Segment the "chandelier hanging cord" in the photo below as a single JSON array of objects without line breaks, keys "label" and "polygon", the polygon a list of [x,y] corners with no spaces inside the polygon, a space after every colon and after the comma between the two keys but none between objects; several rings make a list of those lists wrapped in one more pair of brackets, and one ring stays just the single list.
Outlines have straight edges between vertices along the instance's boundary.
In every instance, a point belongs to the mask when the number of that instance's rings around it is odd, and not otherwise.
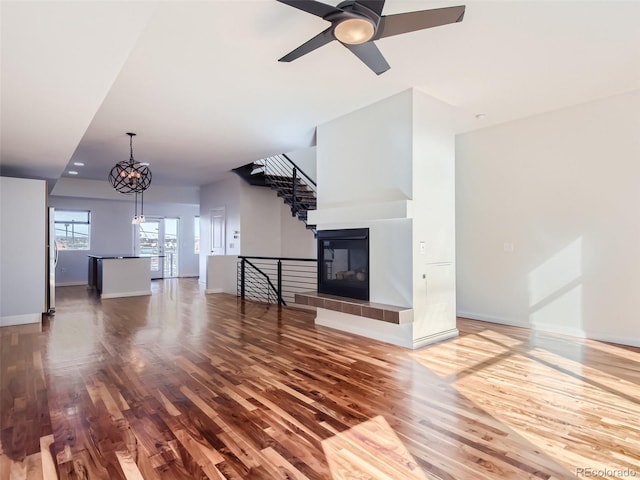
[{"label": "chandelier hanging cord", "polygon": [[141,193],[141,209],[140,222],[143,223],[145,222],[144,211],[144,189]]},{"label": "chandelier hanging cord", "polygon": [[129,132],[126,134],[129,135],[130,139],[130,157],[129,161],[131,165],[132,164],[134,163],[132,142],[133,138],[133,137],[137,134]]}]

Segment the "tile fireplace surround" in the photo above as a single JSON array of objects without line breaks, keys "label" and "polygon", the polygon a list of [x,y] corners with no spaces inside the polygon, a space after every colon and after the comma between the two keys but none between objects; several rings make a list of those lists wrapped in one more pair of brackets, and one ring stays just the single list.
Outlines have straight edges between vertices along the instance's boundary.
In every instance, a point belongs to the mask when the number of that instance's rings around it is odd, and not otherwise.
[{"label": "tile fireplace surround", "polygon": [[297,304],[311,306],[377,320],[394,324],[404,324],[413,322],[413,310],[410,308],[383,304],[325,294],[321,294],[314,292],[296,293],[295,300]]}]

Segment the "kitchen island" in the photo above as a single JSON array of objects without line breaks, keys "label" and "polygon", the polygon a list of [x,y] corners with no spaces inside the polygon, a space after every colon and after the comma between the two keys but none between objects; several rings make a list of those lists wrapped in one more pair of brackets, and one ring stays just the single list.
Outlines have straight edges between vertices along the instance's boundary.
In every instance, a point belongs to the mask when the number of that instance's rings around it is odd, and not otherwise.
[{"label": "kitchen island", "polygon": [[88,268],[88,282],[90,287],[94,287],[102,298],[111,298],[135,296],[151,295],[151,288],[150,257],[146,256],[122,255],[88,255],[89,259]]}]

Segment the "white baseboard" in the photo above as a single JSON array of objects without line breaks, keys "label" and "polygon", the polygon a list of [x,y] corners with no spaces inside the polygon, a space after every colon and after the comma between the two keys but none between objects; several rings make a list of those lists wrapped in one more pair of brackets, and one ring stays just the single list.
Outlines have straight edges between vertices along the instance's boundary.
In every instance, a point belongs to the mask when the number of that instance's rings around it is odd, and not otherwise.
[{"label": "white baseboard", "polygon": [[640,347],[640,338],[630,338],[615,336],[604,334],[590,334],[587,338],[598,341],[617,344],[631,346],[636,347]]},{"label": "white baseboard", "polygon": [[546,332],[599,341],[619,344],[637,347],[640,347],[640,338],[629,338],[606,334],[599,332],[586,331],[582,329],[560,325],[544,324],[532,324],[527,321],[521,321],[492,316],[471,312],[460,311],[456,313],[458,317],[517,327],[528,328],[532,330]]},{"label": "white baseboard", "polygon": [[41,323],[42,317],[42,313],[31,313],[27,314],[4,316],[0,317],[0,327],[9,326],[29,324],[37,323]]},{"label": "white baseboard", "polygon": [[207,289],[205,290],[205,294],[209,294],[224,293],[223,289],[221,288],[215,288],[211,289]]},{"label": "white baseboard", "polygon": [[443,341],[452,338],[456,337],[460,334],[457,328],[454,328],[449,330],[435,334],[430,335],[413,340],[413,349],[417,349],[425,346],[431,344]]},{"label": "white baseboard", "polygon": [[527,328],[532,328],[531,324],[527,321],[519,321],[511,319],[492,316],[490,316],[473,312],[459,311],[455,314],[459,317],[499,324]]},{"label": "white baseboard", "polygon": [[152,293],[149,289],[148,291],[139,291],[119,293],[113,293],[101,294],[101,298],[103,299],[118,298],[124,297],[143,296],[147,296],[152,295]]}]

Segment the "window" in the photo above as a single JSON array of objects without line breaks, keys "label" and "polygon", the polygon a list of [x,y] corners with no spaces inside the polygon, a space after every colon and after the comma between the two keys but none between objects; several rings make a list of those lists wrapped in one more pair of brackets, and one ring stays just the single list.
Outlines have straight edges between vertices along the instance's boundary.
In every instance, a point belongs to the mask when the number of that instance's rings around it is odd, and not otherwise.
[{"label": "window", "polygon": [[199,255],[200,251],[200,217],[195,215],[194,220],[194,253]]},{"label": "window", "polygon": [[55,237],[58,249],[63,250],[90,250],[90,211],[82,211],[60,210],[55,209]]}]

